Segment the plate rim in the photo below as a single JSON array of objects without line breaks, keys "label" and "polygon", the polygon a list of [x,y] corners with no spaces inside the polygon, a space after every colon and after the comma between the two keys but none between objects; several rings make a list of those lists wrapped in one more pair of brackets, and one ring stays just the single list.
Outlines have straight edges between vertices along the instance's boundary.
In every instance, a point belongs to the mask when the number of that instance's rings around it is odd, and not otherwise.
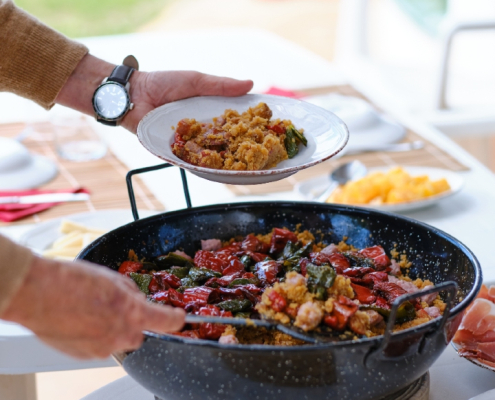
[{"label": "plate rim", "polygon": [[319,109],[324,113],[331,115],[333,119],[341,122],[344,129],[344,138],[336,150],[322,158],[294,166],[282,168],[273,168],[265,170],[246,171],[215,169],[196,166],[188,163],[180,159],[176,160],[162,155],[157,154],[145,145],[143,141],[144,131],[144,126],[151,117],[156,113],[180,102],[187,102],[196,101],[199,99],[209,100],[216,99],[229,99],[229,97],[221,96],[197,96],[168,103],[158,107],[146,114],[141,120],[138,125],[137,132],[137,137],[141,145],[152,154],[161,159],[180,168],[191,171],[191,172],[215,176],[216,175],[240,177],[253,177],[271,175],[291,174],[318,164],[323,162],[333,157],[342,151],[346,146],[349,140],[350,134],[346,124],[338,116],[331,112],[320,107],[300,99],[296,99],[282,96],[250,93],[245,95],[234,97],[235,98],[249,97],[252,98],[260,97],[279,98],[285,101],[289,100],[298,103],[303,103]]},{"label": "plate rim", "polygon": [[[427,174],[427,171],[436,171],[440,173],[445,173],[445,177],[449,182],[449,177],[455,177],[458,183],[457,187],[448,191],[423,199],[391,204],[378,205],[366,204],[345,204],[345,205],[369,208],[381,211],[395,212],[402,211],[411,211],[418,208],[426,207],[446,198],[453,196],[461,191],[465,184],[465,180],[459,172],[441,168],[421,166],[403,165],[392,165],[394,166],[376,167],[370,168],[369,172],[387,171],[395,167],[402,167],[406,172],[411,170],[424,171],[423,173]],[[294,191],[303,196],[305,195],[300,191],[300,186],[305,182],[307,182],[321,178],[321,176],[297,183],[294,187]],[[310,201],[316,201],[316,199],[311,199]]]}]

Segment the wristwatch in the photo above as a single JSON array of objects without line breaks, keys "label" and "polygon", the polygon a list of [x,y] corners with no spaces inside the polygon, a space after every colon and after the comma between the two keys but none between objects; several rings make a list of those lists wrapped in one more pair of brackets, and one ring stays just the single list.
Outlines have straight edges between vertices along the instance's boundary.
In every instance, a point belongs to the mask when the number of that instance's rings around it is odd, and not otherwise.
[{"label": "wristwatch", "polygon": [[125,116],[127,112],[133,109],[134,105],[131,101],[129,93],[130,85],[129,80],[133,72],[138,69],[138,62],[134,56],[127,56],[121,65],[116,66],[108,77],[104,78],[99,87],[95,90],[92,101],[96,119],[97,121],[110,126],[117,126]]}]

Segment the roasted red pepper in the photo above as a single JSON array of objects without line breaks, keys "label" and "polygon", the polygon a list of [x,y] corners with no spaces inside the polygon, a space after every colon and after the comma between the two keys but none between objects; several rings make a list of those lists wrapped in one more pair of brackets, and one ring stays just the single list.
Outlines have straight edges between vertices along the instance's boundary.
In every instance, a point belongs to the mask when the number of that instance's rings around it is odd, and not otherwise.
[{"label": "roasted red pepper", "polygon": [[355,314],[358,309],[358,305],[351,300],[341,295],[338,300],[333,303],[333,310],[331,314],[324,317],[324,323],[331,327],[333,329],[340,331],[344,329],[347,325],[350,318]]},{"label": "roasted red pepper", "polygon": [[355,268],[349,268],[343,271],[343,275],[350,277],[355,277],[360,278],[367,274],[376,271],[372,268],[368,267],[357,267]]},{"label": "roasted red pepper", "polygon": [[254,261],[255,263],[263,261],[268,257],[269,258],[267,254],[254,252],[246,252],[246,254],[250,256]]},{"label": "roasted red pepper", "polygon": [[163,302],[167,304],[171,304],[170,301],[169,296],[169,292],[167,291],[159,291],[151,296],[151,298],[155,301],[159,302]]},{"label": "roasted red pepper", "polygon": [[125,261],[123,262],[122,262],[118,270],[118,272],[125,275],[126,274],[139,271],[143,268],[143,264],[139,262],[131,261]]},{"label": "roasted red pepper", "polygon": [[168,287],[165,287],[165,288],[159,283],[155,277],[152,277],[152,278],[148,287],[150,294],[154,294],[154,293],[158,292],[163,289],[168,289]]},{"label": "roasted red pepper", "polygon": [[284,297],[274,290],[272,290],[268,295],[268,297],[271,302],[271,307],[274,311],[279,312],[283,312],[286,308],[287,307],[287,303]]},{"label": "roasted red pepper", "polygon": [[181,279],[176,276],[166,271],[160,271],[158,272],[153,274],[154,279],[156,279],[159,284],[161,284],[164,289],[171,287],[175,289],[179,288],[181,285]]},{"label": "roasted red pepper", "polygon": [[215,252],[215,254],[240,255],[239,254],[243,252],[242,251],[241,246],[239,243],[235,242],[231,244],[220,249]]},{"label": "roasted red pepper", "polygon": [[367,274],[363,277],[363,281],[367,284],[372,286],[377,282],[388,282],[388,275],[386,272],[380,271],[376,271],[378,272],[372,272],[368,274]]},{"label": "roasted red pepper", "polygon": [[352,283],[351,284],[351,285],[356,295],[357,301],[358,299],[361,304],[371,304],[375,302],[376,298],[376,297],[370,289],[366,287]]},{"label": "roasted red pepper", "polygon": [[182,293],[178,292],[174,289],[170,288],[168,291],[169,296],[169,300],[172,305],[176,307],[184,308],[185,305]]},{"label": "roasted red pepper", "polygon": [[291,241],[293,244],[298,242],[297,236],[292,232],[286,229],[274,228],[272,234],[270,249],[270,253],[276,254],[281,252],[284,248],[288,241]]},{"label": "roasted red pepper", "polygon": [[286,130],[284,125],[281,123],[279,124],[269,125],[268,124],[267,129],[272,131],[276,133],[277,134],[285,134]]},{"label": "roasted red pepper", "polygon": [[386,299],[380,296],[377,296],[376,300],[374,304],[376,306],[380,308],[387,309],[385,310],[390,310],[390,305],[388,304]]},{"label": "roasted red pepper", "polygon": [[389,258],[386,254],[384,250],[381,246],[374,246],[372,247],[366,248],[359,251],[359,254],[365,255],[365,257],[373,260],[377,270],[383,270],[387,268],[391,263]]},{"label": "roasted red pepper", "polygon": [[276,281],[278,272],[281,272],[282,268],[281,264],[279,262],[272,260],[260,262],[255,265],[255,273],[257,277],[261,280],[268,282],[269,284],[273,284]]},{"label": "roasted red pepper", "polygon": [[242,241],[241,246],[242,250],[247,251],[261,253],[268,253],[270,246],[257,238],[254,235],[250,234]]},{"label": "roasted red pepper", "polygon": [[245,271],[245,267],[238,257],[232,255],[222,254],[218,254],[216,257],[224,262],[224,266],[221,271],[223,275],[231,275],[238,272],[243,272]]},{"label": "roasted red pepper", "polygon": [[376,282],[374,285],[374,290],[378,292],[382,296],[386,299],[389,304],[392,304],[395,299],[400,296],[407,293],[404,289],[396,284],[389,282]]},{"label": "roasted red pepper", "polygon": [[196,303],[199,305],[204,306],[209,303],[219,299],[218,293],[215,289],[210,287],[201,286],[199,287],[188,288],[184,290],[183,300],[184,304]]},{"label": "roasted red pepper", "polygon": [[[225,331],[226,327],[225,325],[221,325],[208,323],[202,323],[199,327],[199,336],[204,339],[209,339],[214,340],[219,339],[223,332]],[[224,311],[213,305],[209,305],[200,308],[197,314],[207,316],[211,316],[232,317],[232,313],[229,311]]]},{"label": "roasted red pepper", "polygon": [[301,274],[304,276],[308,275],[307,274],[307,265],[310,261],[306,258],[302,258],[299,263],[300,268],[301,270]]},{"label": "roasted red pepper", "polygon": [[196,252],[194,259],[194,264],[199,268],[205,268],[210,269],[217,272],[222,272],[222,270],[228,266],[228,262],[226,262],[219,258],[215,256],[211,251],[200,250]]}]

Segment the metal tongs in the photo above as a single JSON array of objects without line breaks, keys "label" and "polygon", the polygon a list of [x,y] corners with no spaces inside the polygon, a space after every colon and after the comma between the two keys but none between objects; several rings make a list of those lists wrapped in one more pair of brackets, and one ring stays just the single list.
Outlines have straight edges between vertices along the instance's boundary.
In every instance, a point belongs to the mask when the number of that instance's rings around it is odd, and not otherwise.
[{"label": "metal tongs", "polygon": [[194,315],[188,314],[185,318],[185,323],[208,323],[239,326],[250,327],[261,327],[272,330],[277,330],[294,338],[315,344],[333,341],[336,339],[326,336],[322,336],[312,332],[306,332],[294,326],[284,325],[273,321],[267,320],[243,318],[218,317]]}]

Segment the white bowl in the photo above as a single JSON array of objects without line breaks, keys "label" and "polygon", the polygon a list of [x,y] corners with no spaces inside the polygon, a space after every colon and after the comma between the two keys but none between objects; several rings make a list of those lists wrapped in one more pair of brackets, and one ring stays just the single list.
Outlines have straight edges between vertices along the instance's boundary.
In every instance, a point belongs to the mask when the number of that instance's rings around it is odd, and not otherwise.
[{"label": "white bowl", "polygon": [[[230,184],[245,185],[267,183],[285,178],[301,170],[322,162],[334,156],[342,150],[348,141],[349,135],[347,128],[343,121],[334,114],[315,105],[299,100],[279,96],[251,94],[239,97],[196,97],[167,104],[160,107],[147,114],[140,122],[138,128],[138,138],[145,148],[153,154],[170,163],[185,169],[198,176],[213,181]],[[298,155],[291,159],[282,161],[275,167],[267,170],[249,171],[237,171],[205,168],[190,164],[177,157],[172,153],[171,146],[174,141],[174,132],[173,128],[182,118],[193,118],[199,121],[206,122],[223,114],[226,109],[232,109],[243,112],[261,102],[265,102],[273,112],[273,118],[290,119],[296,128],[303,129],[308,142],[308,147],[300,145]]]}]

